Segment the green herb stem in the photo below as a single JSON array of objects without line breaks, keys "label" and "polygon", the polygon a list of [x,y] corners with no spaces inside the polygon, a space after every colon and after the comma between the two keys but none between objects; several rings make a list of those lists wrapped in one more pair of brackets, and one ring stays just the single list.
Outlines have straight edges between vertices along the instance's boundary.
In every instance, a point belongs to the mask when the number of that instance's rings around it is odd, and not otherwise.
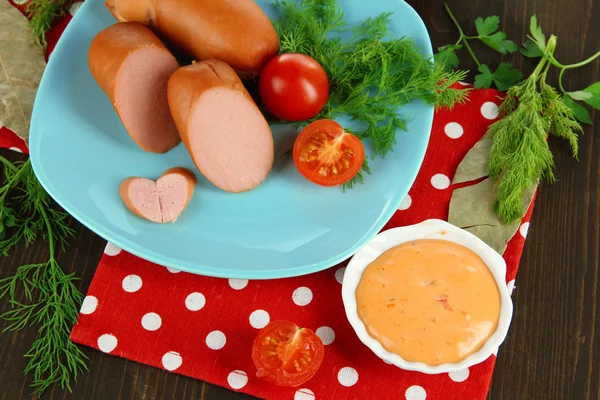
[{"label": "green herb stem", "polygon": [[478,67],[482,66],[481,65],[474,52],[469,44],[467,39],[475,39],[480,37],[469,37],[465,35],[460,25],[453,14],[447,3],[444,3],[445,8],[449,16],[453,22],[459,32],[460,37],[456,44],[463,43],[465,47]]}]

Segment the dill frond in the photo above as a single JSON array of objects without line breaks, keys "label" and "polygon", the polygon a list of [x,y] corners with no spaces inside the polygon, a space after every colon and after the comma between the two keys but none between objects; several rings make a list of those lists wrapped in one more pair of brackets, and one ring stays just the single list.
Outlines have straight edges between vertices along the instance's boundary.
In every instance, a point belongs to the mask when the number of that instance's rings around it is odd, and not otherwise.
[{"label": "dill frond", "polygon": [[54,21],[58,18],[64,16],[68,8],[73,2],[73,0],[54,0],[50,1],[46,0],[30,0],[26,7],[26,11],[30,18],[29,24],[36,40],[45,48],[47,44],[45,36],[46,32],[51,28]]}]

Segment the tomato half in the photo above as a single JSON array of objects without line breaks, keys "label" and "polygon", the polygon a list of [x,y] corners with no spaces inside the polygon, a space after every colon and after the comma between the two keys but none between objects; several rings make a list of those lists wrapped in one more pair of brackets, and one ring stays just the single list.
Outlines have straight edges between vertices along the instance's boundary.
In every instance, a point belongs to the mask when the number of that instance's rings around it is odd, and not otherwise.
[{"label": "tomato half", "polygon": [[257,376],[272,384],[280,386],[297,386],[303,384],[314,376],[321,365],[324,355],[324,346],[321,340],[311,329],[301,328],[292,322],[280,320],[271,322],[260,331],[253,344],[252,357],[257,370]]},{"label": "tomato half", "polygon": [[356,136],[344,131],[343,127],[335,121],[327,119],[322,119],[314,122],[305,127],[294,142],[293,155],[294,163],[301,174],[309,180],[323,186],[335,186],[347,182],[355,176],[361,169],[364,161],[364,148],[362,142]]},{"label": "tomato half", "polygon": [[266,64],[259,78],[259,93],[264,105],[272,114],[281,119],[289,121],[300,121],[312,118],[320,112],[326,103],[329,95],[329,85],[327,76],[321,65],[315,59],[303,54],[285,53],[275,57]]}]

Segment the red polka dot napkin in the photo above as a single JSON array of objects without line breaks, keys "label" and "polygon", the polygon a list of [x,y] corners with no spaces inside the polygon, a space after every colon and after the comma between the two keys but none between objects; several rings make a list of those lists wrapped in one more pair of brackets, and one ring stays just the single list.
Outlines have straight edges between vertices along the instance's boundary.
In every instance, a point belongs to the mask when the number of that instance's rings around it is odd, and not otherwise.
[{"label": "red polka dot napkin", "polygon": [[[450,374],[430,375],[404,371],[381,360],[360,342],[346,319],[341,298],[341,283],[344,272],[343,264],[322,272],[302,277],[267,281],[229,280],[192,275],[149,263],[108,244],[81,310],[79,322],[72,330],[72,340],[107,353],[186,375],[266,399],[364,399],[368,398],[420,400],[427,399],[484,399],[487,393],[495,357],[469,369]],[[447,218],[448,206],[453,188],[450,184],[455,169],[468,150],[481,138],[487,126],[497,118],[498,92],[490,90],[474,90],[467,105],[458,106],[451,112],[442,110],[436,114],[429,148],[417,180],[386,228],[416,223],[429,218]],[[326,345],[324,362],[314,378],[299,388],[280,388],[266,384],[256,377],[251,357],[252,343],[260,328],[276,319],[287,319],[316,331]],[[507,282],[512,286],[528,225],[526,221],[510,243],[505,255],[508,265]]]},{"label": "red polka dot napkin", "polygon": [[[346,319],[341,298],[341,284],[344,273],[344,264],[316,274],[293,278],[267,281],[229,280],[192,275],[150,263],[125,252],[109,243],[82,305],[79,320],[70,334],[73,341],[107,353],[206,381],[266,399],[312,400],[317,399],[394,399],[421,400],[486,399],[496,356],[463,371],[448,374],[430,375],[405,371],[382,361],[360,342]],[[473,90],[467,104],[436,113],[429,147],[419,174],[409,193],[384,229],[416,223],[429,218],[447,219],[449,202],[454,188],[450,183],[457,166],[466,153],[483,135],[498,113],[499,93],[492,90]],[[325,344],[325,359],[316,376],[299,388],[280,388],[266,384],[256,377],[251,357],[251,346],[260,328],[276,319],[287,319],[314,330]],[[508,264],[507,283],[512,290],[531,214],[531,208],[516,235],[510,242],[504,256]],[[48,35],[48,55],[72,15],[78,8],[77,2]],[[25,144],[5,128],[0,128],[0,146],[26,152]]]}]

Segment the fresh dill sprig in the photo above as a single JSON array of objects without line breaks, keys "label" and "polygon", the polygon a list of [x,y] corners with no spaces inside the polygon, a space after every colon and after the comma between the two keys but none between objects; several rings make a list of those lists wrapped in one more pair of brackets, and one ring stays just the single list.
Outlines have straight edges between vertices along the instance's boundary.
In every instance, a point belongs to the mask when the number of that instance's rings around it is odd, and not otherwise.
[{"label": "fresh dill sprig", "polygon": [[[3,166],[5,180],[0,188],[0,218],[1,224],[0,254],[6,256],[15,245],[22,242],[29,246],[37,237],[47,241],[49,246],[48,260],[41,263],[20,266],[14,275],[0,279],[0,299],[6,298],[11,307],[0,318],[9,323],[3,331],[14,331],[34,326],[38,327],[38,337],[24,357],[29,359],[24,374],[33,373],[32,386],[37,394],[41,394],[51,386],[57,384],[63,388],[70,389],[71,382],[86,368],[85,362],[87,358],[77,346],[69,340],[70,329],[77,319],[79,306],[83,297],[73,282],[77,279],[71,274],[67,274],[60,268],[55,257],[57,249],[65,247],[69,238],[74,235],[74,230],[69,227],[69,215],[53,207],[53,202],[41,186],[34,173],[29,161],[12,163],[0,155],[0,162]],[[25,298],[24,302],[19,300],[21,292]]]},{"label": "fresh dill sprig", "polygon": [[36,40],[45,48],[47,44],[45,35],[57,18],[64,16],[68,8],[73,2],[73,0],[30,0],[26,7],[26,11],[30,18],[29,23]]},{"label": "fresh dill sprig", "polygon": [[[323,110],[306,124],[318,119],[348,116],[354,123],[354,129],[347,129],[362,140],[370,140],[374,148],[373,157],[386,155],[396,142],[395,137],[398,130],[406,130],[409,117],[401,114],[398,107],[417,99],[439,107],[451,107],[466,100],[467,90],[450,87],[466,77],[466,72],[449,72],[429,58],[421,54],[411,38],[393,38],[388,27],[391,13],[384,13],[375,18],[369,18],[351,27],[346,24],[343,13],[336,0],[276,0],[274,4],[278,16],[273,22],[280,39],[280,52],[285,53],[289,52],[307,54],[319,62],[326,71],[330,86],[329,99]],[[346,189],[363,180],[365,176],[361,173],[342,187]]]}]

